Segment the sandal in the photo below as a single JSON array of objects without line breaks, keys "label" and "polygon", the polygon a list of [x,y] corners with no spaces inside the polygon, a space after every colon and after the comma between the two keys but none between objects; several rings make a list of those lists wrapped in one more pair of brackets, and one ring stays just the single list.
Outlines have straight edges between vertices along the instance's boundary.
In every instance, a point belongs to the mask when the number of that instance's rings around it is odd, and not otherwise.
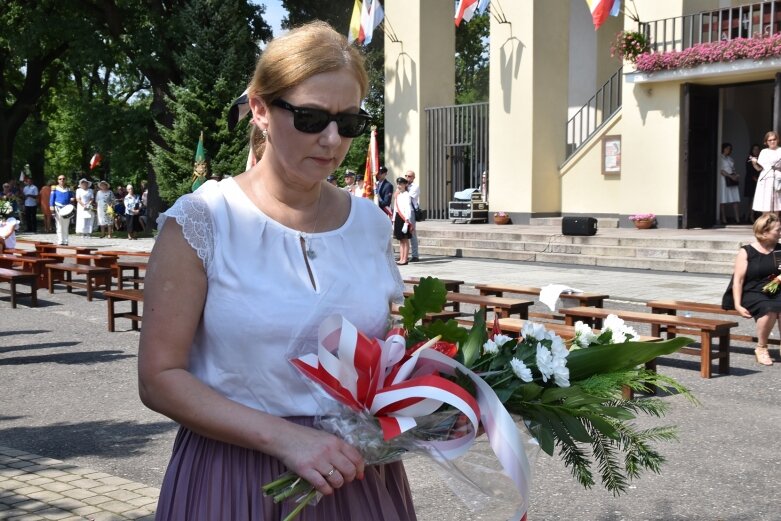
[{"label": "sandal", "polygon": [[773,366],[773,360],[771,359],[767,345],[757,345],[755,352],[756,360],[760,365],[769,366]]}]

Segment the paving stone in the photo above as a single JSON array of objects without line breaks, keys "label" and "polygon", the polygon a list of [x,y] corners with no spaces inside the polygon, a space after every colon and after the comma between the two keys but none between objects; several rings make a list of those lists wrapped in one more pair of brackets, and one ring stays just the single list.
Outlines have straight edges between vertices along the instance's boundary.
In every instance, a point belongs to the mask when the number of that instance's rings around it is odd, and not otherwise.
[{"label": "paving stone", "polygon": [[41,485],[41,488],[54,492],[62,492],[67,490],[75,488],[70,484],[57,482],[56,481],[48,484]]},{"label": "paving stone", "polygon": [[110,492],[118,490],[118,487],[110,485],[102,485],[104,486],[100,486],[92,488],[91,490],[97,494],[105,494],[108,492]]},{"label": "paving stone", "polygon": [[151,487],[145,487],[143,488],[134,490],[134,492],[140,495],[142,495],[150,497],[158,497],[160,492],[159,489],[158,489]]},{"label": "paving stone", "polygon": [[123,516],[109,512],[97,512],[89,517],[90,521],[124,521],[126,518]]},{"label": "paving stone", "polygon": [[2,502],[9,505],[12,505],[28,500],[29,498],[25,496],[14,494],[9,496],[2,498]]},{"label": "paving stone", "polygon": [[62,491],[62,495],[73,499],[82,500],[86,498],[91,497],[97,495],[93,491],[77,488],[73,488],[68,490]]},{"label": "paving stone", "polygon": [[135,520],[140,519],[153,514],[149,509],[137,509],[135,510],[127,511],[122,513],[123,516],[129,519]]},{"label": "paving stone", "polygon": [[13,490],[24,487],[29,486],[29,484],[24,482],[13,479],[8,479],[2,483],[2,488],[8,490]]},{"label": "paving stone", "polygon": [[56,508],[49,508],[35,513],[46,519],[49,520],[61,520],[71,516],[70,512]]},{"label": "paving stone", "polygon": [[83,499],[84,502],[90,505],[96,506],[109,501],[113,499],[106,496],[98,495],[94,495],[96,496],[91,496]]},{"label": "paving stone", "polygon": [[95,513],[100,511],[100,508],[90,505],[85,506],[77,508],[72,510],[72,513],[76,514],[80,516],[88,516]]},{"label": "paving stone", "polygon": [[34,492],[26,495],[32,498],[41,501],[48,502],[64,498],[61,494],[45,490],[38,492]]},{"label": "paving stone", "polygon": [[33,499],[28,499],[27,501],[23,501],[15,504],[14,507],[21,509],[28,512],[34,512],[48,507],[46,503]]},{"label": "paving stone", "polygon": [[96,473],[97,472],[93,469],[75,467],[77,468],[73,468],[68,471],[71,475],[72,474],[80,476],[83,476]]},{"label": "paving stone", "polygon": [[[31,460],[38,464],[45,465],[59,465],[65,463],[60,460],[44,457],[34,456],[36,455],[29,455],[35,457]],[[65,464],[68,466],[73,466],[71,465]]]},{"label": "paving stone", "polygon": [[115,476],[111,476],[104,478],[100,478],[97,480],[107,485],[114,485],[118,486],[132,483],[131,481],[126,479]]},{"label": "paving stone", "polygon": [[98,479],[112,477],[111,475],[103,472],[95,472],[88,474],[84,474],[84,477],[89,479],[98,480]]},{"label": "paving stone", "polygon": [[4,476],[8,478],[11,478],[25,473],[21,469],[9,468],[0,468],[0,476]]},{"label": "paving stone", "polygon": [[19,488],[15,490],[16,493],[25,495],[29,495],[30,493],[39,492],[43,490],[41,487],[35,486],[29,486],[25,487]]},{"label": "paving stone", "polygon": [[34,514],[24,514],[8,518],[11,521],[45,521],[45,518]]},{"label": "paving stone", "polygon": [[66,475],[58,477],[57,480],[59,482],[68,483],[75,480],[80,479],[81,479],[81,476],[76,475],[72,474],[66,474]]},{"label": "paving stone", "polygon": [[136,498],[127,500],[127,502],[136,506],[156,505],[158,498],[147,497],[145,496],[141,496]]},{"label": "paving stone", "polygon": [[66,472],[59,470],[49,468],[36,472],[40,476],[52,478],[56,478],[61,477],[66,475]]},{"label": "paving stone", "polygon": [[137,489],[146,487],[146,485],[140,483],[134,482],[130,482],[122,486],[118,487],[125,490],[135,490]]},{"label": "paving stone", "polygon": [[104,495],[111,497],[117,500],[122,501],[128,502],[130,500],[145,497],[130,491],[119,489],[121,490],[116,490],[109,492],[104,493]]},{"label": "paving stone", "polygon": [[7,455],[5,456],[19,457],[28,454],[28,453],[7,447],[0,447],[0,454]]},{"label": "paving stone", "polygon": [[[29,482],[29,481],[37,478],[37,474],[24,474],[17,476],[13,479],[24,482]],[[1,485],[3,479],[9,479],[7,478],[3,478],[1,480],[0,478],[0,483]]]},{"label": "paving stone", "polygon": [[51,468],[51,467],[44,465],[40,465],[32,463],[31,466],[25,467],[23,469],[25,472],[37,475],[40,471],[47,470]]},{"label": "paving stone", "polygon": [[100,504],[101,509],[118,514],[134,509],[133,505],[121,501],[113,500],[108,502]]},{"label": "paving stone", "polygon": [[15,468],[22,469],[22,468],[34,466],[34,465],[35,464],[25,460],[17,460],[17,461],[9,463],[6,466],[10,468]]},{"label": "paving stone", "polygon": [[54,480],[50,478],[44,477],[33,477],[35,478],[30,480],[29,479],[28,484],[37,486],[41,486],[41,485],[53,482]]},{"label": "paving stone", "polygon": [[75,509],[83,507],[88,505],[85,503],[72,498],[61,498],[63,499],[52,500],[49,504],[63,510],[73,511]]},{"label": "paving stone", "polygon": [[103,485],[100,482],[89,479],[83,478],[78,480],[73,481],[69,483],[75,487],[87,489],[92,489]]},{"label": "paving stone", "polygon": [[21,515],[25,515],[25,511],[18,509],[13,509],[7,510],[2,512],[2,516],[1,519],[8,520],[6,519],[11,519],[12,517]]}]

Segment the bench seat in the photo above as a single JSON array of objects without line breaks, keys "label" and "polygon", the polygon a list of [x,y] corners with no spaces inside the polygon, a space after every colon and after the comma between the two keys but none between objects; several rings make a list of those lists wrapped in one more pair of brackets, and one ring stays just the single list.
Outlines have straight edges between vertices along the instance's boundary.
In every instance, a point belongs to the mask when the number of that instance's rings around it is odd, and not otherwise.
[{"label": "bench seat", "polygon": [[[99,287],[103,287],[106,291],[111,289],[111,268],[90,266],[81,264],[60,263],[46,265],[49,275],[49,293],[54,293],[54,285],[58,283],[65,286],[70,294],[74,288],[82,288],[86,289],[88,302],[92,300],[93,291]],[[85,276],[84,281],[73,281],[73,274]]]},{"label": "bench seat", "polygon": [[[37,281],[38,277],[35,273],[6,268],[0,268],[0,282],[5,282],[10,284],[10,290],[1,289],[2,291],[10,293],[10,300],[12,308],[17,308],[17,298],[20,296],[30,296],[31,307],[37,307]],[[20,293],[17,285],[20,283],[29,285],[30,289],[29,293]]]}]

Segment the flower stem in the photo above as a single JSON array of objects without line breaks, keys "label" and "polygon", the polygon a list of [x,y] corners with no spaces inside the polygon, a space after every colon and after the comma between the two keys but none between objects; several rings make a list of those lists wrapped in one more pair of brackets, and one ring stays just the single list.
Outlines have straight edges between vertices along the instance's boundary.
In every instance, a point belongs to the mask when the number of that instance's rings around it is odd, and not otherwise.
[{"label": "flower stem", "polygon": [[313,499],[317,493],[317,490],[312,489],[298,504],[295,509],[290,512],[282,521],[292,521],[309,503]]}]

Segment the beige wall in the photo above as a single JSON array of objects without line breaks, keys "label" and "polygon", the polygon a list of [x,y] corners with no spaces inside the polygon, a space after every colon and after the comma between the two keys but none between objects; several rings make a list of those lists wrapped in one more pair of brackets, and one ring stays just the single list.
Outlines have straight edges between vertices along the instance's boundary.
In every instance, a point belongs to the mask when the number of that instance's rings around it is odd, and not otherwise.
[{"label": "beige wall", "polygon": [[[558,167],[563,160],[567,110],[568,30],[569,2],[551,2],[546,0],[507,2],[502,7],[509,24],[491,20],[490,69],[490,104],[489,201],[491,210],[523,214],[560,212],[561,196]],[[558,29],[551,30],[552,19]]]},{"label": "beige wall", "polygon": [[386,16],[401,43],[391,41],[386,31],[385,36],[385,74],[386,78],[385,99],[385,161],[393,180],[408,169],[416,170],[423,200],[428,188],[425,172],[426,156],[425,135],[425,108],[453,104],[455,85],[455,26],[453,20],[454,8],[452,0],[388,0],[384,3]]}]

